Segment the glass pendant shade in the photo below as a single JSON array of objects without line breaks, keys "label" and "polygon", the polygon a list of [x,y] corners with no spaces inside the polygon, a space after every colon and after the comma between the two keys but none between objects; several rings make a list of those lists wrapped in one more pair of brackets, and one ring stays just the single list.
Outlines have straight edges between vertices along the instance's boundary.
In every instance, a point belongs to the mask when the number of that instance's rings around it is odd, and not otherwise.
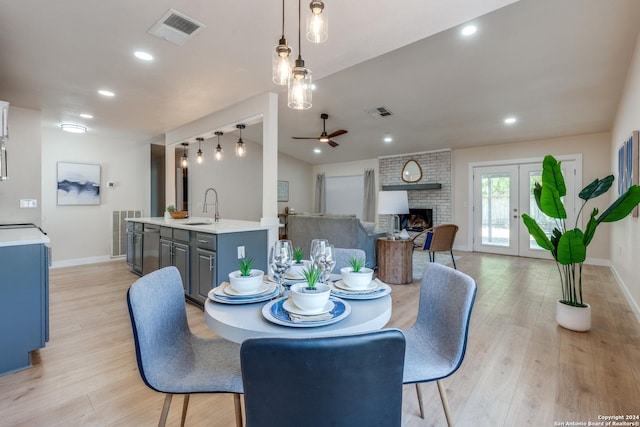
[{"label": "glass pendant shade", "polygon": [[291,76],[288,81],[288,104],[289,108],[301,110],[312,108],[312,74],[310,70],[304,67],[304,61],[299,58],[296,62],[296,66],[292,70]]},{"label": "glass pendant shade", "polygon": [[239,124],[235,126],[238,128],[240,132],[239,140],[236,144],[236,148],[235,153],[236,157],[245,157],[246,155],[246,148],[244,143],[242,139],[242,131],[245,127],[245,125],[243,124]]},{"label": "glass pendant shade", "polygon": [[215,159],[217,160],[221,160],[223,156],[223,150],[220,144],[220,136],[224,133],[220,131],[217,131],[213,133],[217,136],[217,146],[215,152]]},{"label": "glass pendant shade", "polygon": [[182,168],[186,168],[188,165],[188,143],[182,143],[183,149],[183,153],[181,157],[181,164]]},{"label": "glass pendant shade", "polygon": [[200,164],[203,162],[203,152],[199,149],[197,153],[197,163]]},{"label": "glass pendant shade", "polygon": [[307,16],[306,21],[306,39],[313,43],[321,43],[327,40],[328,36],[328,18],[323,1],[312,1],[310,4],[310,12]]},{"label": "glass pendant shade", "polygon": [[287,85],[288,79],[290,75],[292,66],[292,49],[287,44],[286,39],[282,38],[279,45],[274,48],[272,56],[272,79],[275,84],[280,85]]},{"label": "glass pendant shade", "polygon": [[201,149],[201,144],[204,140],[204,138],[196,138],[196,139],[198,142],[197,161],[198,164],[202,164],[203,160],[203,153]]}]

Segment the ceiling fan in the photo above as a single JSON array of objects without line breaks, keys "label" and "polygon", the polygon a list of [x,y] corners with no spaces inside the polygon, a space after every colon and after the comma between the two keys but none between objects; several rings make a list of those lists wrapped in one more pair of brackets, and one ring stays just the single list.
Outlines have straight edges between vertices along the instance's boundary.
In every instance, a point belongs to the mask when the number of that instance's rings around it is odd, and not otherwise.
[{"label": "ceiling fan", "polygon": [[349,131],[343,129],[335,131],[330,134],[327,134],[326,129],[326,119],[328,119],[328,114],[322,113],[320,117],[323,121],[323,131],[319,137],[291,137],[294,139],[310,139],[317,140],[321,142],[327,142],[331,147],[335,147],[340,145],[331,139],[347,133]]}]

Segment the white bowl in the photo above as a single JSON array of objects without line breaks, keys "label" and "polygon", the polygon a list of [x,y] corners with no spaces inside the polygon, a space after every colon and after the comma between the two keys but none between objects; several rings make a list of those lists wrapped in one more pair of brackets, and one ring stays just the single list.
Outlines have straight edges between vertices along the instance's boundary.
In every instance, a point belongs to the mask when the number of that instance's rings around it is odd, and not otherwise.
[{"label": "white bowl", "polygon": [[331,289],[327,284],[315,284],[315,290],[309,290],[305,288],[309,285],[305,282],[293,284],[291,287],[290,296],[292,298],[295,305],[306,313],[311,314],[315,314],[321,312],[329,300]]},{"label": "white bowl", "polygon": [[262,270],[252,269],[249,276],[242,276],[239,270],[229,273],[229,281],[232,288],[239,293],[248,294],[257,292],[262,286],[264,273]]},{"label": "white bowl", "polygon": [[360,290],[368,288],[371,283],[373,276],[373,269],[364,267],[358,272],[353,272],[352,267],[345,267],[341,269],[342,280],[348,287],[353,289]]},{"label": "white bowl", "polygon": [[311,260],[302,260],[301,264],[297,264],[294,262],[291,266],[290,270],[286,273],[286,277],[288,278],[297,279],[302,279],[304,278],[303,274],[303,270],[308,268],[311,264]]}]

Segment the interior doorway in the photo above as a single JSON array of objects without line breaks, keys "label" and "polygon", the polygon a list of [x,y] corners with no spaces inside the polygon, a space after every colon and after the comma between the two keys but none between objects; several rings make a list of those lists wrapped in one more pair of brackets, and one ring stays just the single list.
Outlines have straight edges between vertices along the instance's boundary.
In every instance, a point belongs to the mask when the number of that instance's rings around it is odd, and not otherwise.
[{"label": "interior doorway", "polygon": [[[534,218],[546,232],[550,232],[556,225],[556,221],[539,211],[532,193],[535,183],[541,181],[542,169],[542,159],[529,159],[499,164],[472,165],[473,193],[473,251],[539,258],[550,258],[548,251],[542,250],[528,232],[522,221],[522,214],[526,213]],[[575,209],[574,202],[577,197],[576,183],[582,183],[581,155],[557,157],[562,163],[562,168],[568,195],[563,201],[568,214],[567,223],[575,222]]]},{"label": "interior doorway", "polygon": [[150,171],[151,175],[150,180],[150,210],[149,215],[152,217],[163,217],[166,206],[165,185],[166,178],[165,167],[165,145],[150,144],[150,155],[151,163]]}]

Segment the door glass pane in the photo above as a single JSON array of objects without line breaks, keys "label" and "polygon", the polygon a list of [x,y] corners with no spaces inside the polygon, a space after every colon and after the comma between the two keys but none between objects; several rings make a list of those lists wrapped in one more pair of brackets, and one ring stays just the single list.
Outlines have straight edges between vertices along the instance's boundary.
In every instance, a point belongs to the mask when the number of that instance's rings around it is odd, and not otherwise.
[{"label": "door glass pane", "polygon": [[[547,236],[550,236],[553,229],[559,227],[558,220],[550,217],[541,212],[536,203],[533,191],[536,182],[541,183],[542,179],[541,175],[542,171],[533,171],[529,173],[529,215],[535,219]],[[529,248],[532,249],[542,250],[533,237],[529,234]]]},{"label": "door glass pane", "polygon": [[482,243],[486,244],[509,247],[510,243],[509,215],[511,178],[509,173],[481,174],[482,208]]}]

